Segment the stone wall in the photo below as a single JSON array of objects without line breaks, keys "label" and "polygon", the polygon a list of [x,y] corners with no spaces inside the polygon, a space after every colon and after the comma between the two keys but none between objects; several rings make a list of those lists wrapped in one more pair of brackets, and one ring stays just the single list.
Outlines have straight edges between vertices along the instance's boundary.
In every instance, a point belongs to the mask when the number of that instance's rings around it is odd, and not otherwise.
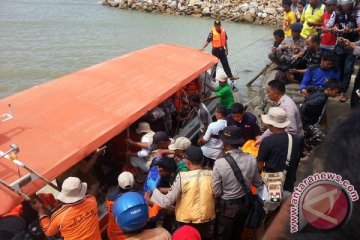
[{"label": "stone wall", "polygon": [[197,17],[209,17],[214,19],[234,21],[235,22],[248,22],[257,24],[274,25],[281,26],[283,19],[283,10],[281,6],[281,0],[202,0],[204,1],[198,0],[102,0],[102,4],[107,6],[116,7],[123,9],[133,10],[156,13],[182,15],[191,15]]}]

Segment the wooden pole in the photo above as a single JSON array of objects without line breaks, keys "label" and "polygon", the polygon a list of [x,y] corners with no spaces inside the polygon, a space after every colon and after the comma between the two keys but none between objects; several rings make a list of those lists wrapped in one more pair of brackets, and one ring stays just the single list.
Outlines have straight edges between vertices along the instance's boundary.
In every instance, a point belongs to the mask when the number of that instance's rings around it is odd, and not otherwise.
[{"label": "wooden pole", "polygon": [[252,85],[253,81],[254,83],[266,70],[274,63],[270,63],[266,65],[264,69],[263,69],[252,79],[245,85],[248,86],[248,87]]}]

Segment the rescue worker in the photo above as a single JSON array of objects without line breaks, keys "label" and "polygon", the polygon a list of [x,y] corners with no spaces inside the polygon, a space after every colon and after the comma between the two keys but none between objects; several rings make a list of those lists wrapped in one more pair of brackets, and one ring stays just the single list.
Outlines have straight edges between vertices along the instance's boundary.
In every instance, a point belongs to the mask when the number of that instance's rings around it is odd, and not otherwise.
[{"label": "rescue worker", "polygon": [[144,239],[149,240],[171,240],[171,234],[163,228],[160,227],[144,230],[148,222],[149,216],[148,204],[145,199],[141,194],[134,192],[125,193],[117,199],[113,207],[113,211],[116,222],[124,234],[126,240],[140,240]]},{"label": "rescue worker", "polygon": [[133,176],[132,173],[128,172],[125,171],[118,176],[118,186],[117,190],[110,193],[107,198],[106,206],[109,214],[107,215],[109,216],[107,232],[109,240],[124,240],[126,239],[124,235],[121,230],[116,223],[115,220],[113,213],[113,208],[114,202],[126,192],[131,191],[133,188],[135,181]]},{"label": "rescue worker", "polygon": [[37,200],[32,201],[32,205],[33,209],[38,212],[39,216],[40,225],[43,231],[46,236],[52,236],[60,232],[64,240],[101,240],[99,225],[97,201],[92,195],[86,195],[87,185],[86,183],[80,181],[80,179],[75,177],[68,177],[63,183],[61,192],[58,197],[58,200],[64,204],[52,214],[51,217],[47,215],[45,210],[41,202]]},{"label": "rescue worker", "polygon": [[339,6],[328,22],[326,27],[331,28],[331,32],[335,33],[341,36],[338,43],[335,47],[335,51],[338,56],[338,60],[337,65],[341,71],[342,92],[339,97],[339,101],[344,102],[348,99],[346,94],[347,90],[348,90],[356,59],[356,56],[353,55],[353,50],[341,44],[343,41],[342,39],[348,40],[351,42],[355,42],[359,40],[360,24],[360,11],[354,5],[354,0],[339,0],[338,2]]},{"label": "rescue worker", "polygon": [[[208,46],[211,41],[212,45],[212,54],[217,57],[220,61],[226,74],[230,80],[235,80],[239,78],[233,75],[230,68],[227,57],[228,54],[227,35],[225,31],[221,26],[221,22],[219,20],[215,20],[217,21],[214,21],[214,26],[209,34],[206,42],[202,48],[201,47],[200,51],[204,51],[204,49]],[[214,75],[215,75],[216,71],[216,65],[215,64],[214,69]],[[215,77],[215,76],[211,76],[211,77]]]},{"label": "rescue worker", "polygon": [[203,240],[213,239],[213,231],[215,215],[215,201],[212,189],[211,180],[212,182],[212,171],[202,169],[203,153],[199,147],[191,146],[185,151],[186,164],[189,170],[188,172],[180,172],[177,176],[169,192],[165,195],[160,192],[160,190],[156,188],[158,182],[156,182],[149,187],[148,191],[152,192],[151,201],[163,208],[168,208],[175,203],[175,214],[179,227],[185,225],[190,225],[198,230]]}]

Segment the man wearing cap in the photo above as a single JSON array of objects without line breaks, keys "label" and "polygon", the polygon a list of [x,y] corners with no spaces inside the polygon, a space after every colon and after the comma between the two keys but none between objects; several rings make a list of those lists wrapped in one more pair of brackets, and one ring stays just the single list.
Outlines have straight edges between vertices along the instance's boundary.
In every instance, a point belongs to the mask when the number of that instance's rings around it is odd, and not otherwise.
[{"label": "man wearing cap", "polygon": [[126,239],[125,236],[121,230],[116,223],[115,220],[113,213],[113,209],[112,209],[115,202],[120,196],[126,192],[131,191],[133,188],[135,181],[132,173],[128,172],[125,171],[118,176],[118,186],[117,190],[110,193],[107,197],[106,206],[109,214],[107,215],[109,216],[107,232],[109,240],[122,240]]},{"label": "man wearing cap", "polygon": [[186,164],[189,170],[188,172],[180,172],[176,177],[174,182],[169,191],[166,195],[162,194],[159,190],[154,187],[150,190],[152,193],[151,201],[163,208],[168,208],[175,203],[175,215],[179,226],[186,225],[190,225],[198,230],[202,240],[213,239],[213,227],[215,216],[215,201],[213,194],[211,183],[212,175],[212,171],[202,169],[203,153],[199,147],[191,146],[185,151]]},{"label": "man wearing cap", "polygon": [[130,139],[126,139],[130,146],[131,145],[141,148],[141,150],[135,153],[129,152],[126,154],[131,157],[130,158],[130,162],[133,167],[137,167],[138,168],[144,173],[148,172],[149,170],[149,166],[145,163],[147,163],[147,156],[148,158],[150,152],[149,148],[151,143],[152,143],[154,134],[155,134],[151,129],[149,123],[145,122],[140,122],[137,129],[134,131],[141,136],[141,140],[140,142],[136,142]]},{"label": "man wearing cap", "polygon": [[261,142],[257,159],[259,171],[263,171],[267,173],[283,172],[286,168],[287,172],[283,189],[286,191],[292,192],[296,178],[296,173],[299,161],[301,141],[299,137],[294,134],[290,134],[292,141],[290,162],[288,168],[286,164],[290,140],[286,131],[286,128],[291,124],[288,118],[285,110],[279,107],[274,107],[269,109],[268,114],[261,116],[262,122],[267,125],[272,134],[266,138]]},{"label": "man wearing cap", "polygon": [[204,157],[203,167],[206,168],[212,169],[214,164],[215,160],[223,156],[223,143],[219,137],[219,132],[224,129],[228,125],[225,118],[226,114],[226,109],[221,105],[217,105],[215,112],[215,116],[217,121],[210,124],[204,136],[199,139],[198,143],[204,146],[201,147]]},{"label": "man wearing cap", "polygon": [[[233,76],[227,59],[228,51],[227,39],[228,39],[227,35],[225,31],[221,26],[221,22],[217,20],[215,21],[214,22],[214,26],[212,30],[209,34],[206,42],[202,48],[200,50],[202,51],[208,46],[211,41],[212,45],[212,54],[217,57],[220,61],[227,76],[229,79],[234,80],[238,79],[238,77]],[[213,67],[216,69],[217,64]],[[216,71],[213,72],[216,73]]]},{"label": "man wearing cap", "polygon": [[63,183],[61,192],[58,197],[58,200],[64,204],[50,216],[52,217],[47,216],[43,206],[40,202],[36,200],[32,204],[33,209],[39,213],[40,225],[43,231],[46,236],[52,236],[60,232],[64,240],[77,240],[81,239],[92,240],[101,240],[98,218],[98,211],[96,199],[90,195],[86,196],[87,184],[79,180],[81,179],[74,177],[68,177]]},{"label": "man wearing cap", "polygon": [[228,78],[225,73],[221,72],[217,76],[216,80],[218,81],[219,85],[219,86],[215,88],[207,83],[205,81],[205,84],[208,88],[210,90],[214,92],[215,92],[215,96],[211,96],[203,100],[205,101],[203,102],[219,98],[220,102],[220,103],[226,110],[229,113],[232,106],[235,102],[232,90],[230,85],[228,84],[227,79]]},{"label": "man wearing cap", "polygon": [[[214,194],[219,200],[219,204],[217,207],[217,213],[216,239],[221,240],[236,239],[240,239],[247,214],[247,209],[245,193],[243,186],[238,181],[231,167],[225,158],[219,158],[215,163],[213,171],[212,187]],[[244,140],[241,138],[242,134],[240,128],[233,126],[228,126],[219,135],[224,144],[224,150],[226,154],[231,156],[235,161],[240,169],[244,179],[249,188],[251,183],[257,188],[262,186],[262,181],[258,171],[256,159],[249,154],[243,153],[239,148],[244,144]]]},{"label": "man wearing cap", "polygon": [[231,114],[229,114],[226,118],[228,127],[229,126],[235,126],[240,128],[241,129],[242,137],[243,138],[245,142],[249,140],[254,140],[258,139],[261,135],[260,128],[257,122],[257,120],[256,116],[251,113],[246,111],[247,107],[240,103],[235,103],[231,109]]},{"label": "man wearing cap", "polygon": [[188,138],[184,137],[178,137],[174,143],[175,144],[170,144],[168,148],[173,154],[174,152],[174,158],[177,164],[177,173],[182,172],[187,172],[188,170],[184,157],[184,156],[186,149],[190,147],[191,146],[191,142]]}]

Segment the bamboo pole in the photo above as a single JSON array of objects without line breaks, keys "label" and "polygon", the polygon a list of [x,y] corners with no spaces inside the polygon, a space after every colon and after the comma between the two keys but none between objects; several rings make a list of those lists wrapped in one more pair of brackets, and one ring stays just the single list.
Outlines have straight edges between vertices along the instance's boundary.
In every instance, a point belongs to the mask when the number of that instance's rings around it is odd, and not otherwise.
[{"label": "bamboo pole", "polygon": [[263,69],[252,79],[245,85],[248,86],[248,87],[252,85],[252,83],[256,81],[264,72],[268,70],[270,66],[272,66],[273,63],[271,63],[267,64],[264,68],[265,69]]}]

